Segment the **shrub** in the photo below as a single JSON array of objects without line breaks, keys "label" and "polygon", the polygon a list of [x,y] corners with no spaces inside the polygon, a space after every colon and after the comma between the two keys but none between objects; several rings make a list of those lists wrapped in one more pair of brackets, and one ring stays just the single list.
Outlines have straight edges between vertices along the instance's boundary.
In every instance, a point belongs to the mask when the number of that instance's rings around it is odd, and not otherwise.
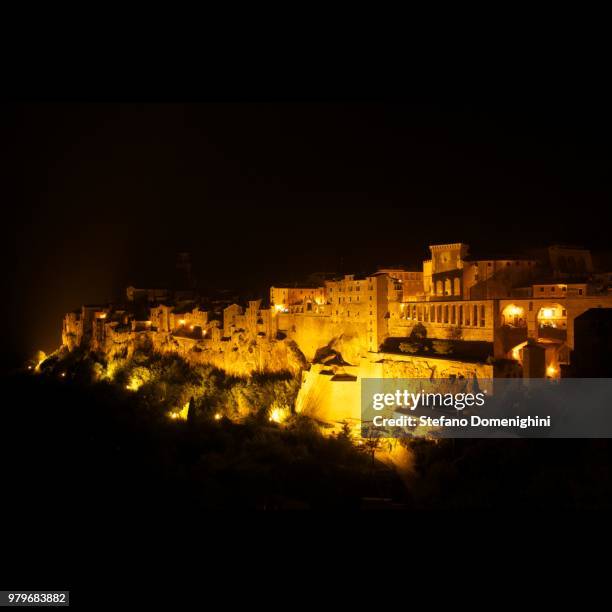
[{"label": "shrub", "polygon": [[414,354],[418,352],[423,347],[419,343],[410,341],[408,342],[404,342],[399,345],[400,351],[404,353]]},{"label": "shrub", "polygon": [[453,353],[453,346],[451,342],[443,340],[433,340],[432,345],[434,352],[440,355],[445,355]]},{"label": "shrub", "polygon": [[412,329],[410,336],[410,339],[415,342],[422,341],[427,337],[427,330],[425,326],[421,323],[417,323]]}]

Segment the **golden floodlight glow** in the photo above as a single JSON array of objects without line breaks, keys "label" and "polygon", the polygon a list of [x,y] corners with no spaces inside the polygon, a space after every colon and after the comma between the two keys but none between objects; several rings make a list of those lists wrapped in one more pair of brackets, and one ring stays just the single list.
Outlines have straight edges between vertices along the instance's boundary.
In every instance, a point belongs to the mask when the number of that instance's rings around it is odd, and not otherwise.
[{"label": "golden floodlight glow", "polygon": [[191,330],[193,330],[194,329],[194,325],[190,325],[189,328]]},{"label": "golden floodlight glow", "polygon": [[107,314],[105,313],[101,313],[99,316],[100,319],[105,319],[107,316]]},{"label": "golden floodlight glow", "polygon": [[126,386],[126,389],[132,391],[136,391],[142,386],[143,382],[141,379],[134,376],[132,376]]},{"label": "golden floodlight glow", "polygon": [[184,319],[179,319],[179,325],[184,326],[186,322],[186,320]]},{"label": "golden floodlight glow", "polygon": [[61,372],[60,376],[63,378],[66,377],[66,373],[65,372]]},{"label": "golden floodlight glow", "polygon": [[173,420],[186,420],[188,415],[189,405],[189,401],[183,405],[183,408],[179,411],[174,410],[167,413],[168,417]]},{"label": "golden floodlight glow", "polygon": [[557,370],[553,365],[549,365],[547,369],[547,374],[552,377],[553,376],[555,376],[557,372]]},{"label": "golden floodlight glow", "polygon": [[214,419],[216,420],[220,420],[222,417],[221,413],[217,413],[214,415]]},{"label": "golden floodlight glow", "polygon": [[281,408],[275,408],[270,412],[269,421],[272,422],[281,423],[286,420],[287,416],[287,411]]},{"label": "golden floodlight glow", "polygon": [[550,308],[546,308],[542,309],[542,318],[549,319],[553,318],[554,314],[554,309]]},{"label": "golden floodlight glow", "polygon": [[277,304],[276,306],[275,304],[275,309],[277,312],[281,312],[285,310],[285,309],[284,305]]}]

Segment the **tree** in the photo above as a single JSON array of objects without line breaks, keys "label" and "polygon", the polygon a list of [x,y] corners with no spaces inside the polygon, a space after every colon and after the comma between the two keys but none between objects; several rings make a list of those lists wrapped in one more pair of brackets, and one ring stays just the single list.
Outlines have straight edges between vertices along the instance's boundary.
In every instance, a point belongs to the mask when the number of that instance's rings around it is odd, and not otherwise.
[{"label": "tree", "polygon": [[412,329],[410,336],[410,339],[414,342],[424,341],[427,337],[427,330],[425,326],[421,323],[417,323]]},{"label": "tree", "polygon": [[191,424],[195,423],[196,413],[195,398],[192,396],[189,401],[189,405],[187,415],[187,421]]},{"label": "tree", "polygon": [[463,333],[462,328],[459,326],[453,326],[448,329],[448,339],[451,340],[458,340],[462,339]]},{"label": "tree", "polygon": [[341,430],[339,434],[338,433],[338,438],[346,440],[350,442],[352,439],[352,432],[349,424],[346,420],[342,422]]},{"label": "tree", "polygon": [[445,355],[449,354],[453,352],[453,346],[452,342],[447,341],[443,340],[434,340],[432,343],[433,349],[437,354],[441,355]]},{"label": "tree", "polygon": [[408,342],[404,342],[399,344],[399,348],[401,352],[412,354],[416,353],[420,350],[421,346],[419,343],[410,341]]},{"label": "tree", "polygon": [[372,465],[375,461],[375,455],[376,451],[380,448],[381,440],[379,437],[370,437],[365,440],[364,447],[365,451],[371,456]]}]

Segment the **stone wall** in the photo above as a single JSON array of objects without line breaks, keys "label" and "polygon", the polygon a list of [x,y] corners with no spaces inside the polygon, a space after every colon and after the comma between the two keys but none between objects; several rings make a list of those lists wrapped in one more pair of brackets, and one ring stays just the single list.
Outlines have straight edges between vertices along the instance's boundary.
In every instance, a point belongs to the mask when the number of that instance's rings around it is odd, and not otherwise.
[{"label": "stone wall", "polygon": [[494,378],[494,366],[489,364],[469,363],[445,359],[417,357],[382,353],[368,355],[361,359],[358,365],[331,369],[321,364],[314,364],[303,376],[302,384],[296,402],[296,410],[321,422],[337,425],[345,421],[353,424],[359,422],[361,417],[361,379],[366,378],[447,378],[451,376],[462,376],[470,379],[485,380]]}]

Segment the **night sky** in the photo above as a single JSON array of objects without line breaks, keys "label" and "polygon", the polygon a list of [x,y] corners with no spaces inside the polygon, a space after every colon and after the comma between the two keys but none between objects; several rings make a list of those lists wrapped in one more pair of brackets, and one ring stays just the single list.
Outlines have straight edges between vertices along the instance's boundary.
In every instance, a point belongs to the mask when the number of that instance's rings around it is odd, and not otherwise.
[{"label": "night sky", "polygon": [[611,160],[612,120],[606,107],[575,100],[550,104],[288,104],[253,103],[182,105],[15,105],[2,107],[3,156],[7,190],[3,199],[8,296],[4,301],[10,325],[3,325],[5,356],[54,349],[59,345],[62,313],[83,304],[118,299],[127,284],[162,285],[169,281],[177,251],[190,251],[200,286],[261,288],[315,271],[368,270],[379,264],[403,263],[419,266],[431,242],[462,241],[472,244],[472,251],[512,251],[564,241],[604,250],[610,243],[606,213],[612,193]]}]

